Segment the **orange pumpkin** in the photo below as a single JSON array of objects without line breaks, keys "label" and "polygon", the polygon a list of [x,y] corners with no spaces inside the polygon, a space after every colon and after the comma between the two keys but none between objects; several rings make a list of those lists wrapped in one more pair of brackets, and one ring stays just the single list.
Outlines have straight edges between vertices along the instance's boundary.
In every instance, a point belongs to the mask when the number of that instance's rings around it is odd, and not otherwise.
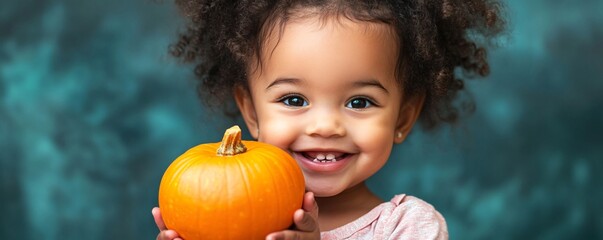
[{"label": "orange pumpkin", "polygon": [[183,239],[264,239],[269,233],[286,229],[292,224],[294,210],[301,208],[305,188],[303,175],[295,160],[286,152],[274,146],[254,141],[241,141],[241,130],[237,125],[227,130],[221,143],[201,144],[190,149],[173,161],[164,174],[159,187],[159,206],[166,226],[178,232]]}]

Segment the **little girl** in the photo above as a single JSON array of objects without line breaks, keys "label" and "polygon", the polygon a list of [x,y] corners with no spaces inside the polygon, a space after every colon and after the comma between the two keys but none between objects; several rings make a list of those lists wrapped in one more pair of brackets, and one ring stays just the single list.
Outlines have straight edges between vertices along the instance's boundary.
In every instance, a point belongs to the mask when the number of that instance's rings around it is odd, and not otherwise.
[{"label": "little girl", "polygon": [[[385,202],[368,189],[365,181],[379,170],[388,160],[394,144],[402,143],[418,119],[428,128],[432,128],[441,122],[454,122],[457,110],[452,104],[456,93],[463,88],[463,81],[454,74],[456,69],[485,76],[488,72],[485,50],[477,45],[477,39],[485,39],[500,31],[503,23],[497,2],[487,0],[351,1],[329,0],[317,1],[218,1],[182,0],[176,2],[190,22],[188,30],[173,49],[173,55],[197,64],[196,73],[201,80],[200,89],[201,96],[220,105],[233,97],[253,139],[280,147],[289,152],[297,161],[305,175],[307,192],[302,207],[292,215],[294,224],[290,229],[269,234],[265,239],[448,239],[448,233],[444,217],[429,204],[415,197],[400,194]],[[153,208],[153,214],[160,231],[157,239],[179,239],[175,231],[166,229],[158,208]]]}]

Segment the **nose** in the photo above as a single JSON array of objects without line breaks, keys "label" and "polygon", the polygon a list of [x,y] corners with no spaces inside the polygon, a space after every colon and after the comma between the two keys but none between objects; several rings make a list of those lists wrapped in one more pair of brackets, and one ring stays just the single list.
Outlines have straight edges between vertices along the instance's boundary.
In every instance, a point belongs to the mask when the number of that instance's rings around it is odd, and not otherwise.
[{"label": "nose", "polygon": [[320,112],[316,114],[309,116],[311,118],[306,127],[306,134],[313,137],[320,137],[327,138],[342,137],[346,135],[346,131],[345,127],[342,123],[342,116],[332,111],[329,113]]}]

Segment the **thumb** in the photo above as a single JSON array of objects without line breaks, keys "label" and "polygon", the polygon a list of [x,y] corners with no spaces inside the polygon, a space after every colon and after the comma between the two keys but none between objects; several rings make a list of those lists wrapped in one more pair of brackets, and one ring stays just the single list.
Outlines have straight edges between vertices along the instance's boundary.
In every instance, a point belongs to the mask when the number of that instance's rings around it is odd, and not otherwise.
[{"label": "thumb", "polygon": [[157,226],[160,231],[167,230],[167,228],[162,218],[160,210],[158,207],[154,207],[152,210],[152,214],[155,222]]},{"label": "thumb", "polygon": [[309,212],[309,213],[314,219],[318,219],[318,215],[319,209],[317,204],[315,200],[314,193],[312,192],[306,192],[304,196],[302,207],[302,208],[305,212]]}]

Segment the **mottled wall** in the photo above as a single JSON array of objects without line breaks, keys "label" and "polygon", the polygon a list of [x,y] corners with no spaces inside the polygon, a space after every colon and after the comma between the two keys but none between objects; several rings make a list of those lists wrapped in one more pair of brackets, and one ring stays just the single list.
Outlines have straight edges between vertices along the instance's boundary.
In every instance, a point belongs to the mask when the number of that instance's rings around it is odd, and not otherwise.
[{"label": "mottled wall", "polygon": [[[240,121],[225,119],[203,109],[196,97],[189,67],[177,64],[167,53],[167,46],[182,27],[179,17],[170,2],[134,1],[58,1],[8,0],[0,6],[0,239],[153,239],[157,233],[149,210],[156,205],[157,188],[163,171],[176,156],[197,143],[217,141],[226,127]],[[391,161],[370,183],[382,197],[388,199],[395,193],[404,192],[421,197],[436,206],[447,219],[452,239],[603,239],[602,185],[603,137],[603,1],[531,1],[509,0],[507,13],[510,18],[510,30],[499,48],[491,53],[492,75],[484,80],[471,81],[468,85],[477,104],[477,112],[453,128],[446,128],[434,133],[415,131],[405,143],[397,147]]]}]

